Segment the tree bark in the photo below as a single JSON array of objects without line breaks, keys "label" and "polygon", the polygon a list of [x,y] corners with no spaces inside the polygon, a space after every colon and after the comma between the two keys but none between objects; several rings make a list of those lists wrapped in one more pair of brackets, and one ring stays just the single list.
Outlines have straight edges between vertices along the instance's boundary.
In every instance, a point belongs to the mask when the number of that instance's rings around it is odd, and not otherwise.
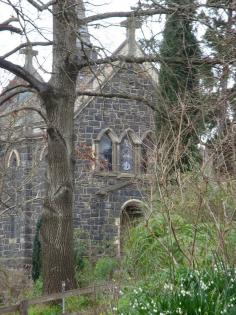
[{"label": "tree bark", "polygon": [[40,93],[46,112],[48,124],[47,128],[48,144],[48,161],[47,180],[48,184],[47,195],[44,205],[41,234],[42,241],[43,265],[43,275],[44,293],[60,292],[63,280],[66,284],[66,289],[70,289],[74,288],[76,284],[74,276],[73,247],[73,231],[72,222],[74,187],[73,172],[73,155],[74,109],[77,72],[74,62],[76,55],[76,34],[77,20],[74,0],[59,0],[53,7],[54,18],[53,19],[54,28],[53,49],[53,74],[49,83],[51,88],[45,93]]}]

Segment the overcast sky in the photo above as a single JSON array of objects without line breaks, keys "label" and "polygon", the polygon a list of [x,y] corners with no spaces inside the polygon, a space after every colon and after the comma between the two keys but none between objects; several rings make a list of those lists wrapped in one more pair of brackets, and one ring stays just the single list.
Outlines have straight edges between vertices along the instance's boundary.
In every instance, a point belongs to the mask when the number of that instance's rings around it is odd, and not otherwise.
[{"label": "overcast sky", "polygon": [[[91,33],[93,42],[97,39],[96,45],[99,46],[99,43],[110,51],[114,51],[125,38],[126,32],[124,28],[119,27],[120,22],[125,19],[119,19],[109,19],[101,23],[104,25],[97,28],[89,28],[89,32]],[[130,7],[137,4],[138,0],[94,0],[90,1],[93,5],[86,3],[87,15],[112,11],[125,11],[130,10]],[[47,38],[51,38],[51,17],[47,12],[39,13],[29,4],[25,4],[26,0],[23,0],[19,3],[23,4],[24,12],[40,29]],[[17,34],[11,34],[8,32],[1,32],[1,37],[0,54],[2,55],[9,51],[21,43],[25,42],[25,38]],[[35,67],[39,69],[41,66],[48,70],[49,68],[51,57],[51,50],[48,46],[43,48],[35,48],[39,50],[39,54],[34,63]],[[0,20],[1,22],[7,19],[11,16],[16,16],[14,10],[7,5],[0,3]],[[30,27],[28,22],[28,35],[31,41],[39,40],[43,41],[43,38],[39,36],[38,32],[35,32],[34,28]],[[22,65],[24,62],[24,57],[18,53],[9,59]],[[18,0],[15,0],[14,3],[18,3]]]}]

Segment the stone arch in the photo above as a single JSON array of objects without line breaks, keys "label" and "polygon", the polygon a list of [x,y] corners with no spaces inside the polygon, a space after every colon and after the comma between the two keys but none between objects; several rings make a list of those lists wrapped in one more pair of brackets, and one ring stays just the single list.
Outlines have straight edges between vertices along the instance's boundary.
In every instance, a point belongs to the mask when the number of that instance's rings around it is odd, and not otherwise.
[{"label": "stone arch", "polygon": [[8,168],[12,166],[19,167],[20,165],[20,157],[19,152],[15,149],[13,149],[8,153],[7,158],[7,166]]},{"label": "stone arch", "polygon": [[143,142],[144,139],[148,137],[152,138],[154,142],[155,134],[152,130],[146,130],[148,131],[144,132],[141,138],[142,142]]},{"label": "stone arch", "polygon": [[95,141],[96,142],[100,142],[101,138],[106,134],[110,137],[113,143],[115,143],[119,142],[119,139],[116,134],[112,128],[104,128],[106,129],[102,129],[99,133]]},{"label": "stone arch", "polygon": [[116,170],[117,160],[117,144],[119,139],[118,138],[115,132],[110,128],[106,128],[102,130],[101,130],[98,135],[95,141],[95,149],[97,160],[97,170],[100,171],[114,171]]},{"label": "stone arch", "polygon": [[48,146],[46,145],[44,145],[41,151],[39,156],[39,160],[42,161],[44,160],[48,152]]},{"label": "stone arch", "polygon": [[121,134],[119,141],[119,169],[121,172],[128,173],[136,173],[140,170],[138,170],[139,160],[139,154],[141,142],[141,140],[130,127]]},{"label": "stone arch", "polygon": [[138,199],[130,199],[123,204],[121,208],[120,221],[118,237],[119,237],[119,246],[118,250],[119,256],[121,253],[122,255],[124,242],[129,233],[129,229],[134,226],[137,225],[140,220],[140,219],[144,218],[145,214],[144,213],[144,202]]},{"label": "stone arch", "polygon": [[128,137],[132,142],[132,143],[136,145],[140,145],[142,143],[141,139],[137,136],[133,129],[129,128],[122,132],[121,136],[120,134],[119,143],[121,143],[124,137],[128,136]]}]

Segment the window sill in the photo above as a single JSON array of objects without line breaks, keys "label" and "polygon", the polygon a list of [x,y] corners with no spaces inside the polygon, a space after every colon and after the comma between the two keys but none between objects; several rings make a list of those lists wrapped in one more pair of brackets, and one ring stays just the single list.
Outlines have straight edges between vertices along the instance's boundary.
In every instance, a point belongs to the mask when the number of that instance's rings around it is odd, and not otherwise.
[{"label": "window sill", "polygon": [[94,176],[109,177],[117,177],[117,173],[115,172],[111,172],[107,171],[109,172],[95,171],[94,174]]},{"label": "window sill", "polygon": [[107,172],[95,171],[94,174],[94,176],[104,177],[108,177],[125,178],[136,178],[144,175],[140,174],[131,173],[115,172]]}]

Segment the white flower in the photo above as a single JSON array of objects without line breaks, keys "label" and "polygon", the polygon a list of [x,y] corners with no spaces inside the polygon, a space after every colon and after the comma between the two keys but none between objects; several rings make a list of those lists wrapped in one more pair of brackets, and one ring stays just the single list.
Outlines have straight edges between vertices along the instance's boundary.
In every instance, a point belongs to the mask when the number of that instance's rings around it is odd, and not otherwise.
[{"label": "white flower", "polygon": [[165,290],[169,290],[172,291],[173,290],[173,286],[174,285],[170,284],[165,283],[164,288]]},{"label": "white flower", "polygon": [[208,289],[208,287],[201,279],[200,281],[200,285],[201,289],[206,290]]},{"label": "white flower", "polygon": [[176,310],[178,314],[182,314],[183,313],[181,308],[177,308]]}]

